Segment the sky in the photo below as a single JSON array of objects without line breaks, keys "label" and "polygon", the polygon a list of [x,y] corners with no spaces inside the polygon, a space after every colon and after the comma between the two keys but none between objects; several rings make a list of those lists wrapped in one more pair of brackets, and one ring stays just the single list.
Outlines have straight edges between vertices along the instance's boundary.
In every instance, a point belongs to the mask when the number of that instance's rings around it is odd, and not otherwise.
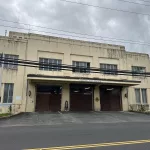
[{"label": "sky", "polygon": [[[127,51],[146,53],[150,54],[150,0],[133,0],[71,0],[67,0],[67,2],[64,0],[0,0],[0,34],[5,36],[5,30],[7,30],[7,35],[11,31],[17,31],[22,32],[43,34],[76,39],[89,41],[121,45],[125,46]],[[88,4],[88,6],[69,2],[68,1],[80,3]],[[127,13],[126,11],[133,12],[137,12],[137,14],[133,13]],[[121,10],[125,10],[123,11],[114,11],[114,9]],[[128,3],[130,2],[135,2],[140,4]],[[93,7],[90,5],[98,6],[100,7]],[[138,5],[143,4],[145,5]],[[105,8],[112,8],[110,9]]]}]

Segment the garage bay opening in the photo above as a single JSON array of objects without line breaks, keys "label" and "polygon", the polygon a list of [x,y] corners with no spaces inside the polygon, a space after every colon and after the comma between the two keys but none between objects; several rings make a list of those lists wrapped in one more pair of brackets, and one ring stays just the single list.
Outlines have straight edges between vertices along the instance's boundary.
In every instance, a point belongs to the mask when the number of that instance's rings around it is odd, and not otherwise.
[{"label": "garage bay opening", "polygon": [[122,110],[122,106],[121,108],[122,104],[121,95],[121,90],[122,88],[118,86],[111,86],[107,85],[105,86],[100,86],[100,99],[101,107],[101,111],[120,111]]},{"label": "garage bay opening", "polygon": [[90,85],[75,84],[71,84],[70,87],[70,110],[73,111],[91,111],[93,108],[93,87]]},{"label": "garage bay opening", "polygon": [[61,103],[62,87],[60,86],[44,85],[37,85],[37,90],[36,105],[36,111],[40,112],[51,111],[60,111],[61,109]]}]

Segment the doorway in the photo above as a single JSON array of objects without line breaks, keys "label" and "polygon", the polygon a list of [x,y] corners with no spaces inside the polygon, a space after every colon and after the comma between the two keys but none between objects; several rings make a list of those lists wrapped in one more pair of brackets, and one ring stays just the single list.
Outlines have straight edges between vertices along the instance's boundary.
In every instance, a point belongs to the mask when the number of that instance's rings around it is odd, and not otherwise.
[{"label": "doorway", "polygon": [[48,111],[60,111],[61,109],[61,95],[62,87],[60,86],[44,85],[38,85],[37,87],[36,102],[36,111],[41,111],[39,112]]},{"label": "doorway", "polygon": [[90,85],[89,85],[73,84],[71,85],[70,86],[70,110],[73,111],[91,111],[93,107],[93,87]]},{"label": "doorway", "polygon": [[100,97],[101,111],[121,111],[122,109],[121,91],[122,87],[116,86],[110,86],[106,85],[108,86],[100,86]]}]

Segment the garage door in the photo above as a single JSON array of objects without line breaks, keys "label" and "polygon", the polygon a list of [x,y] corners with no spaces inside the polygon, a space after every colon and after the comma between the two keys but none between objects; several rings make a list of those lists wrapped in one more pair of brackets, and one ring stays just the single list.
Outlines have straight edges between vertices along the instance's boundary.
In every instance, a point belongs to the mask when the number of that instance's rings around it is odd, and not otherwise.
[{"label": "garage door", "polygon": [[93,106],[93,88],[89,85],[71,85],[70,88],[70,110],[73,111],[91,111]]},{"label": "garage door", "polygon": [[36,106],[36,111],[41,111],[39,112],[46,111],[50,111],[49,104],[49,94],[47,93],[37,93]]},{"label": "garage door", "polygon": [[122,107],[121,109],[122,102],[121,104],[121,87],[111,86],[101,86],[100,89],[100,96],[101,110],[104,111],[121,111]]},{"label": "garage door", "polygon": [[61,107],[61,87],[59,86],[46,86],[48,85],[44,86],[38,85],[37,87],[37,91],[36,106],[36,111],[60,111]]}]

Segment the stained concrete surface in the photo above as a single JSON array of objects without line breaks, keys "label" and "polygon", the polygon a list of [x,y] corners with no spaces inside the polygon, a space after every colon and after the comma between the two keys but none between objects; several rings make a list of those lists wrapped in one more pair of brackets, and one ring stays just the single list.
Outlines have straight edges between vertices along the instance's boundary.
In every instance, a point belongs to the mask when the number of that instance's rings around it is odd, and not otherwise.
[{"label": "stained concrete surface", "polygon": [[50,113],[44,112],[46,113],[27,113],[23,114],[7,119],[0,120],[0,127],[15,126],[26,126],[45,125],[54,125],[73,124],[85,124],[89,123],[92,124],[99,123],[97,124],[104,123],[112,123],[131,122],[150,122],[150,115],[140,114],[141,113],[125,112],[63,112],[65,113],[58,112],[54,113]]}]

